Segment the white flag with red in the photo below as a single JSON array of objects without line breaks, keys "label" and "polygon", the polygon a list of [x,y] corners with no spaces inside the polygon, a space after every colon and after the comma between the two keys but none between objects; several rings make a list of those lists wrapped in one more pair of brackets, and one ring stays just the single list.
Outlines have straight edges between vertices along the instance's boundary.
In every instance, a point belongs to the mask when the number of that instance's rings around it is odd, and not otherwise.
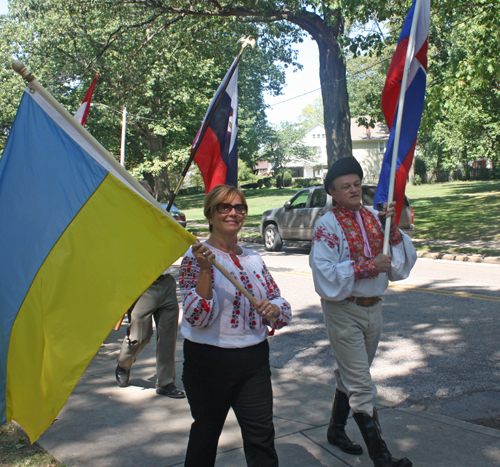
[{"label": "white flag with red", "polygon": [[73,117],[84,126],[89,112],[92,96],[99,76],[97,72],[85,96],[81,105]]}]

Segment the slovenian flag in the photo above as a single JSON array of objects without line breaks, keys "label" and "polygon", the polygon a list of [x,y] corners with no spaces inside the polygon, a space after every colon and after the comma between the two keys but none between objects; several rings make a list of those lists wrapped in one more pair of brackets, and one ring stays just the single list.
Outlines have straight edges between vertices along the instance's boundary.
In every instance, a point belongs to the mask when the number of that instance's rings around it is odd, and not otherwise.
[{"label": "slovenian flag", "polygon": [[83,100],[81,105],[78,109],[74,116],[75,119],[83,126],[85,125],[89,111],[92,97],[97,81],[99,75],[97,72]]},{"label": "slovenian flag", "polygon": [[[194,159],[202,174],[204,181],[206,193],[210,192],[213,187],[219,184],[224,184],[237,186],[237,176],[238,152],[237,139],[238,77],[238,59],[236,58],[223,80],[213,98],[200,128],[193,143],[192,150],[198,146]],[[206,125],[206,131],[201,141],[198,140]]]},{"label": "slovenian flag", "polygon": [[63,109],[53,105],[50,96],[30,85],[24,93],[0,163],[0,425],[14,420],[22,426],[33,443],[49,427],[63,406],[87,366],[119,318],[164,270],[183,254],[196,238],[181,227],[143,191],[138,183]]},{"label": "slovenian flag", "polygon": [[[411,63],[406,88],[398,151],[397,156],[396,175],[393,200],[396,201],[396,225],[399,221],[404,201],[405,187],[409,171],[411,167],[424,105],[427,69],[427,56],[430,14],[430,0],[414,0],[405,20],[399,39],[396,51],[391,62],[382,94],[382,108],[387,125],[390,129],[390,136],[384,158],[374,201],[374,207],[379,202],[383,203],[388,200],[388,196],[396,126],[398,106],[409,39],[413,21],[417,21],[414,46],[411,56]],[[421,2],[418,14],[418,18],[414,18],[415,5],[417,1]]]}]

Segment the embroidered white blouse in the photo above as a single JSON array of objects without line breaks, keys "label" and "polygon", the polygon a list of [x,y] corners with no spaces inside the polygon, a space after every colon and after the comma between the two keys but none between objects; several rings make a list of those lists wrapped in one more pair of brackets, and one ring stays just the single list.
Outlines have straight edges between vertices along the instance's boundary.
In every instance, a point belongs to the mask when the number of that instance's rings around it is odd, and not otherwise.
[{"label": "embroidered white blouse", "polygon": [[[390,280],[395,281],[407,278],[417,259],[417,255],[410,238],[401,231],[402,241],[397,244],[390,244],[389,251],[391,258],[391,269],[389,273],[378,273],[375,277],[355,279],[354,262],[351,258],[349,244],[339,223],[334,213],[330,211],[319,219],[315,227],[309,261],[312,270],[315,290],[322,299],[333,301],[340,301],[350,296],[369,297],[381,296],[387,288]],[[369,209],[372,213],[376,215],[376,211]]]},{"label": "embroidered white blouse", "polygon": [[206,243],[204,244],[212,250],[221,265],[235,277],[258,300],[266,297],[270,303],[278,305],[281,312],[275,323],[271,323],[260,316],[245,296],[214,266],[211,272],[212,277],[213,299],[207,300],[198,295],[195,289],[199,272],[199,265],[190,248],[181,262],[179,284],[183,299],[183,312],[181,331],[185,338],[194,342],[226,348],[240,348],[258,344],[268,337],[268,325],[274,330],[287,325],[291,320],[291,308],[289,303],[280,296],[280,291],[260,256],[257,252],[242,247],[243,253],[237,257],[243,269],[239,269],[228,254]]}]

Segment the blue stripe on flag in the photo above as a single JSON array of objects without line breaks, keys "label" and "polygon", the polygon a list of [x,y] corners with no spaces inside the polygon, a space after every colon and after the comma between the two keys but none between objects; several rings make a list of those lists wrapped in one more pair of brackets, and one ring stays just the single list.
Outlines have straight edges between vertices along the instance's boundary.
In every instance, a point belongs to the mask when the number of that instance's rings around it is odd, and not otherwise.
[{"label": "blue stripe on flag", "polygon": [[[25,91],[0,163],[0,256],[1,260],[0,279],[0,424],[5,423],[5,392],[7,359],[10,335],[15,318],[37,272],[55,243],[75,216],[102,181],[108,172],[93,159],[60,128],[33,99]],[[74,172],[80,174],[77,182],[73,176]]]}]

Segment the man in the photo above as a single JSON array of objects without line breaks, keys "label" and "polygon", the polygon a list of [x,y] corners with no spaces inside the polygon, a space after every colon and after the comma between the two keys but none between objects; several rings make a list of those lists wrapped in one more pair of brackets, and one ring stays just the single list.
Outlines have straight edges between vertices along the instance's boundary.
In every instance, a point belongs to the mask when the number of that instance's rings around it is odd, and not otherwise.
[{"label": "man", "polygon": [[370,456],[376,467],[409,467],[413,465],[407,458],[393,459],[383,439],[374,403],[376,388],[371,378],[370,367],[376,352],[382,329],[382,296],[388,286],[388,280],[400,280],[408,277],[417,257],[410,238],[401,232],[394,224],[395,215],[394,204],[379,213],[379,217],[386,216],[391,218],[390,243],[390,255],[382,255],[384,232],[381,223],[373,211],[361,205],[363,170],[353,156],[338,159],[330,168],[325,179],[325,188],[336,203],[335,207],[318,221],[314,229],[310,260],[316,292],[320,295],[328,335],[336,361],[335,371],[336,390],[327,437],[330,443],[338,446],[342,451],[352,454],[361,454],[363,449],[346,435],[345,428],[350,409],[364,439]]},{"label": "man", "polygon": [[[157,371],[156,393],[173,398],[184,398],[186,394],[175,386],[175,353],[178,325],[178,316],[179,310],[176,293],[176,281],[166,270],[140,297],[129,311],[129,325],[118,358],[118,365],[115,372],[117,382],[120,387],[128,386],[130,374],[130,370],[138,355],[149,342],[153,334],[152,318],[154,318],[157,331],[156,363]],[[140,181],[144,188],[153,196],[153,192],[146,181]]]}]

